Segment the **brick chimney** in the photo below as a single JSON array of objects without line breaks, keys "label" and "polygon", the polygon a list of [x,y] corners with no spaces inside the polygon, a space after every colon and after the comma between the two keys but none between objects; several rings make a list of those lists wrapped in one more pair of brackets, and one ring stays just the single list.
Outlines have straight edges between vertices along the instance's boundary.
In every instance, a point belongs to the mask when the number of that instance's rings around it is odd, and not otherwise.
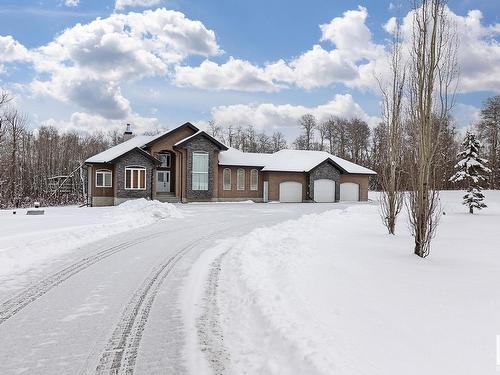
[{"label": "brick chimney", "polygon": [[123,135],[124,142],[125,141],[126,141],[132,138],[133,138],[133,134],[131,128],[131,124],[127,123],[126,125],[126,129]]}]

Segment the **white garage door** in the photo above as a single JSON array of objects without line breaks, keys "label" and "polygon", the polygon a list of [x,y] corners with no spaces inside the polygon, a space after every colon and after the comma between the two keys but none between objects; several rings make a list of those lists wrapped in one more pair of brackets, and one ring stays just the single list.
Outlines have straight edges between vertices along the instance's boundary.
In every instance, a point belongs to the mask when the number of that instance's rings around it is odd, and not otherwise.
[{"label": "white garage door", "polygon": [[314,202],[335,202],[335,181],[328,179],[319,179],[314,181]]},{"label": "white garage door", "polygon": [[302,202],[302,184],[298,182],[288,181],[280,183],[279,188],[279,198],[280,202]]},{"label": "white garage door", "polygon": [[340,183],[340,200],[343,201],[359,201],[359,184],[348,182],[344,183]]}]

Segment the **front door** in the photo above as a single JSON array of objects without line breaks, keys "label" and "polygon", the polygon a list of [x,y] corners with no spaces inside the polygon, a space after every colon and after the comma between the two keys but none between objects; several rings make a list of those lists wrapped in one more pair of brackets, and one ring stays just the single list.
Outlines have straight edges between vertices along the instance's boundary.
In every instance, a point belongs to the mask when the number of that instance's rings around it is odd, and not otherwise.
[{"label": "front door", "polygon": [[170,171],[157,171],[156,191],[160,193],[163,192],[170,192]]}]

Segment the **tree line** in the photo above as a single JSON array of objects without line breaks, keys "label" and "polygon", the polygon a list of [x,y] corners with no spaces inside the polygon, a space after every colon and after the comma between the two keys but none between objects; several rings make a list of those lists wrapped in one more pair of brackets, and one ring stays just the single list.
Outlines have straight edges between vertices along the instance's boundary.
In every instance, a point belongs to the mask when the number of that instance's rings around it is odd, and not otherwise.
[{"label": "tree line", "polygon": [[[99,132],[90,134],[73,131],[63,132],[52,126],[43,126],[34,130],[30,129],[28,116],[12,105],[12,99],[6,92],[0,95],[0,208],[30,206],[35,201],[40,201],[47,205],[52,204],[63,204],[83,202],[83,172],[80,167],[85,159],[104,150],[121,139],[114,134],[106,134]],[[67,176],[73,173],[69,181],[72,185],[71,193],[57,194],[52,183],[55,176]],[[65,181],[64,178],[55,181]]]},{"label": "tree line", "polygon": [[[12,105],[10,96],[4,92],[0,97],[0,208],[31,205],[35,201],[42,201],[46,204],[59,204],[83,202],[82,176],[79,167],[85,159],[123,141],[123,137],[120,131],[86,133],[74,131],[63,131],[51,126],[43,126],[34,130],[30,129],[28,117]],[[257,132],[253,126],[230,125],[226,126],[210,121],[206,131],[231,147],[247,152],[271,153],[288,148],[325,151],[350,161],[364,165],[377,171],[380,177],[371,180],[372,189],[381,190],[385,167],[388,136],[386,123],[382,122],[372,130],[365,121],[358,118],[349,119],[333,116],[324,121],[319,121],[311,114],[305,114],[296,124],[302,133],[288,144],[283,133],[276,131],[269,135],[264,132]],[[480,120],[472,127],[485,147],[485,156],[489,161],[491,172],[488,179],[488,188],[497,189],[500,183],[500,163],[499,135],[500,127],[500,96],[495,96],[486,100],[480,114]],[[439,190],[457,188],[448,178],[452,175],[461,140],[450,116],[441,125],[436,161],[436,185]],[[67,176],[74,172],[71,182],[75,186],[71,194],[55,194],[49,180],[56,176]],[[400,188],[410,190],[410,158],[402,158],[397,171],[401,174]],[[412,146],[410,127],[408,123],[403,129],[402,155],[410,155]]]}]

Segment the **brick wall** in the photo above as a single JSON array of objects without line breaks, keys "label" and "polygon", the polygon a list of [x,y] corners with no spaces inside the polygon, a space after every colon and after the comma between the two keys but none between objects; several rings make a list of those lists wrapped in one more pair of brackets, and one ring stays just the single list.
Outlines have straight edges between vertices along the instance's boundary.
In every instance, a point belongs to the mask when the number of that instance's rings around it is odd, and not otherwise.
[{"label": "brick wall", "polygon": [[[257,168],[253,167],[241,167],[223,166],[219,166],[219,175],[218,182],[219,194],[219,198],[224,199],[259,199],[263,198],[263,178],[262,173],[258,170],[258,181],[257,190],[250,190],[250,180],[251,170]],[[223,170],[227,168],[231,169],[231,190],[223,190]],[[245,190],[237,190],[237,170],[241,168],[245,171]]]},{"label": "brick wall", "polygon": [[348,182],[352,182],[358,184],[359,186],[359,197],[360,201],[367,201],[368,199],[368,195],[369,177],[370,176],[366,175],[344,174],[342,174],[340,179],[340,183]]},{"label": "brick wall", "polygon": [[302,184],[302,189],[303,201],[307,201],[309,199],[308,196],[308,177],[306,173],[302,172],[263,172],[263,181],[269,181],[269,201],[279,201],[279,186],[281,182],[292,181],[298,182]]}]

